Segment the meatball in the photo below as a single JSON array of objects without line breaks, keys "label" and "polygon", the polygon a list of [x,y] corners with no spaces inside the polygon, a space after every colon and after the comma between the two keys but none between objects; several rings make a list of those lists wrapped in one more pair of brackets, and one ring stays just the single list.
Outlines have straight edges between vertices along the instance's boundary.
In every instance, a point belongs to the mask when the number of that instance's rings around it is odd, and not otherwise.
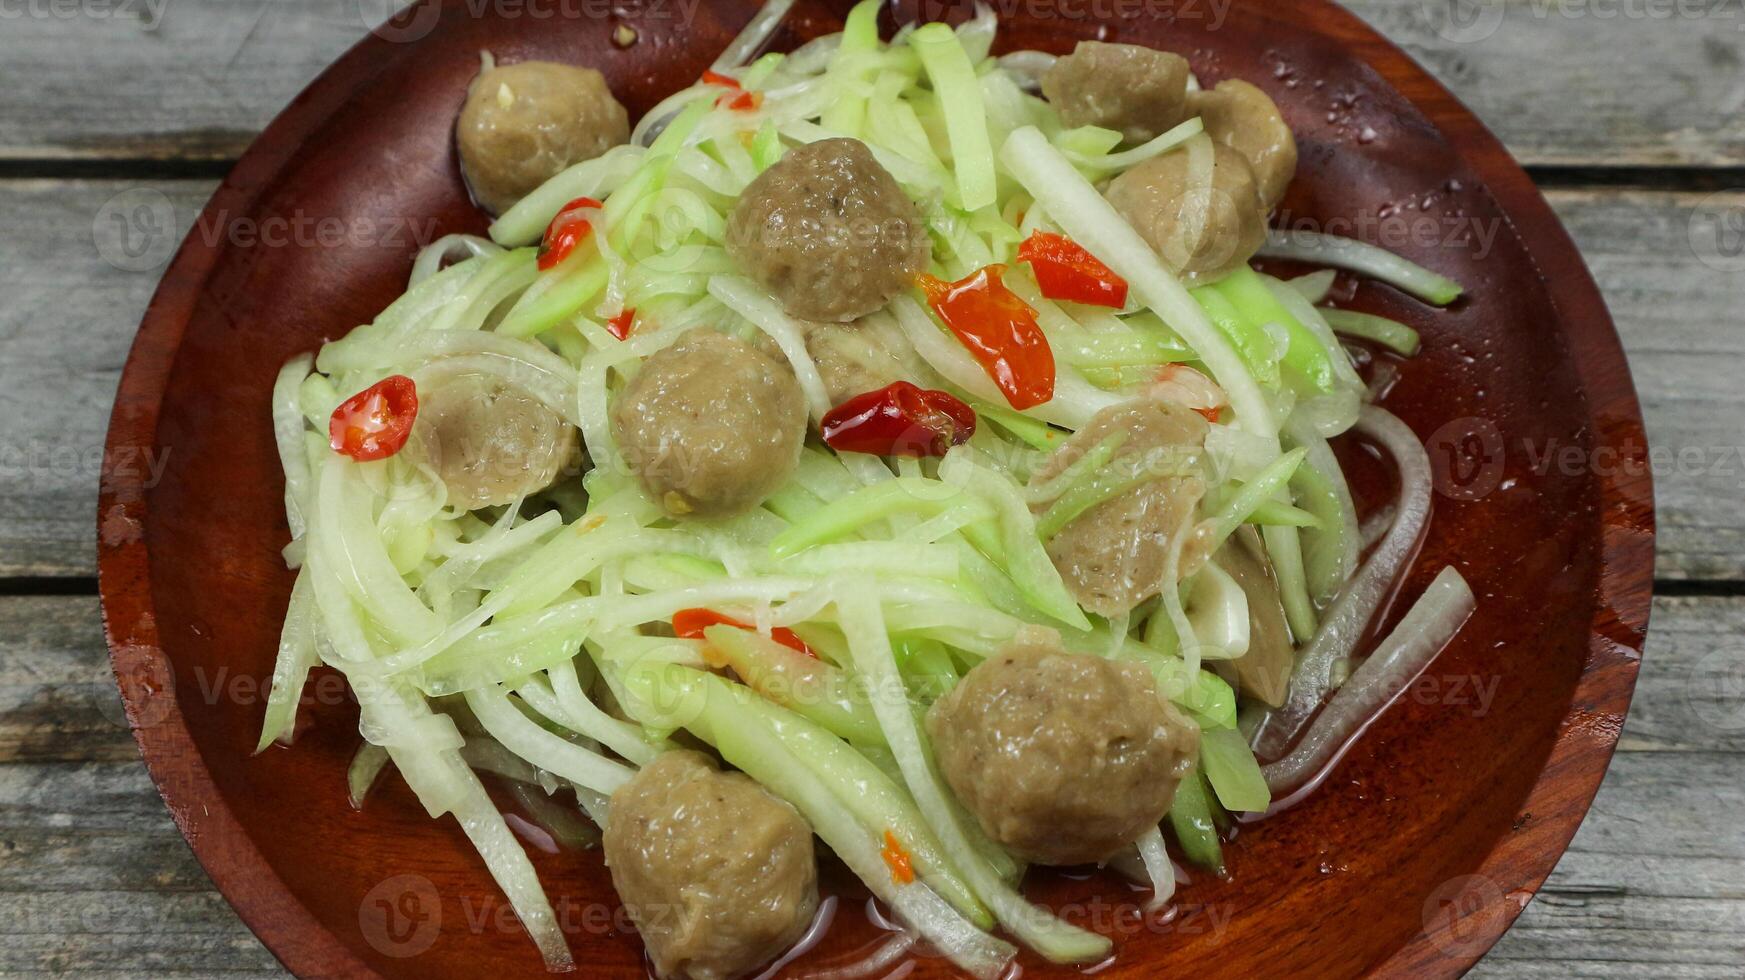
[{"label": "meatball", "polygon": [[551,408],[521,388],[495,375],[446,372],[440,362],[420,374],[417,430],[431,464],[447,488],[449,504],[469,510],[509,504],[522,497],[548,488],[579,457],[577,431]]},{"label": "meatball", "polygon": [[862,320],[850,324],[808,323],[803,325],[806,346],[817,367],[832,405],[837,405],[858,394],[880,389],[898,380],[914,380],[920,376],[920,366],[902,356],[910,351],[905,338],[884,329],[874,321]]},{"label": "meatball", "polygon": [[1112,180],[1107,199],[1156,251],[1168,266],[1196,281],[1214,281],[1246,262],[1265,243],[1267,207],[1261,201],[1253,172],[1241,154],[1222,143],[1214,143],[1211,187],[1195,187],[1190,177],[1191,147],[1147,160]]},{"label": "meatball", "polygon": [[629,139],[628,115],[597,70],[556,63],[535,61],[486,69],[473,82],[457,123],[457,141],[463,173],[479,205],[493,214],[501,214],[527,194],[569,166],[598,156]]},{"label": "meatball", "polygon": [[1057,108],[1067,128],[1092,125],[1121,132],[1127,142],[1140,143],[1154,138],[1188,118],[1186,86],[1190,71],[1186,60],[1175,54],[1134,45],[1079,41],[1072,54],[1058,59],[1040,81],[1046,98]]},{"label": "meatball", "polygon": [[722,773],[701,753],[680,750],[663,753],[613,794],[602,846],[615,888],[640,933],[659,978],[727,980],[763,966],[792,945],[807,929],[818,905],[817,876],[811,828],[791,805],[774,797],[741,773]]},{"label": "meatball", "polygon": [[1066,525],[1047,544],[1047,551],[1069,590],[1084,608],[1102,616],[1119,616],[1162,591],[1169,549],[1194,514],[1205,488],[1201,473],[1203,444],[1209,427],[1202,415],[1171,402],[1143,399],[1105,408],[1069,439],[1032,477],[1032,484],[1046,482],[1103,441],[1119,434],[1123,439],[1110,466],[1142,465],[1156,477],[1093,507]]},{"label": "meatball", "polygon": [[735,338],[706,329],[696,329],[645,360],[639,372],[615,399],[611,421],[613,434],[625,460],[647,492],[672,515],[727,516],[753,509],[785,482],[796,467],[807,428],[806,399],[789,366]]},{"label": "meatball", "polygon": [[926,722],[941,773],[990,838],[1030,862],[1048,866],[1103,862],[1165,817],[1178,785],[1197,757],[1200,730],[1160,695],[1149,672],[1139,664],[1062,651],[1055,636],[1046,642],[1020,638],[971,670],[927,715]]},{"label": "meatball", "polygon": [[1244,525],[1213,557],[1213,562],[1230,576],[1244,592],[1248,604],[1250,640],[1247,652],[1230,663],[1242,692],[1274,707],[1282,706],[1287,693],[1294,662],[1295,651],[1275,574],[1258,530]]},{"label": "meatball", "polygon": [[1255,179],[1259,195],[1267,212],[1277,206],[1294,175],[1298,157],[1294,136],[1271,98],[1251,83],[1238,79],[1220,82],[1214,89],[1192,93],[1188,99],[1189,115],[1199,115],[1210,137],[1241,154],[1249,164]]},{"label": "meatball", "polygon": [[827,139],[793,149],[745,188],[731,216],[727,231],[727,249],[744,271],[775,296],[790,315],[805,320],[847,322],[878,310],[926,269],[930,246],[924,224],[913,201],[859,140]]}]

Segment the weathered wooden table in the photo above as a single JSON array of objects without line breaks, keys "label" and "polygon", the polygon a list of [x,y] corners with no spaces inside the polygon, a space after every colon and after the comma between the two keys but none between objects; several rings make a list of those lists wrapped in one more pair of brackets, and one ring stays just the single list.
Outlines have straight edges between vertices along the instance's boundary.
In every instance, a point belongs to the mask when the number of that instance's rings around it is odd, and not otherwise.
[{"label": "weathered wooden table", "polygon": [[[185,848],[141,765],[118,706],[94,598],[95,496],[109,403],[136,326],[166,257],[224,171],[276,111],[383,14],[387,0],[0,0],[0,934],[0,977],[78,972],[86,977],[283,976],[280,966],[237,920]],[[1745,977],[1745,512],[1745,7],[1737,0],[1351,0],[1357,11],[1425,63],[1499,133],[1545,188],[1602,285],[1630,355],[1653,443],[1659,511],[1659,586],[1648,653],[1620,750],[1587,821],[1550,882],[1476,973],[1483,976]],[[151,235],[123,237],[115,196],[140,187],[165,194],[175,218]]]}]

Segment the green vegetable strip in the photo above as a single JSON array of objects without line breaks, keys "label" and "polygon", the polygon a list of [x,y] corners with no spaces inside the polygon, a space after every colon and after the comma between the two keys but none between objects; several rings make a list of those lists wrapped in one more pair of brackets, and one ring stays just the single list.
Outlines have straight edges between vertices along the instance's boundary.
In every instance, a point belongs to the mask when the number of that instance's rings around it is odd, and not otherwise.
[{"label": "green vegetable strip", "polygon": [[1253,329],[1260,329],[1262,324],[1272,323],[1284,328],[1289,336],[1289,344],[1282,358],[1282,366],[1308,387],[1321,392],[1332,392],[1337,386],[1334,368],[1327,350],[1278,300],[1253,269],[1242,266],[1212,287],[1222,294]]},{"label": "green vegetable strip", "polygon": [[759,171],[766,170],[780,159],[784,152],[779,133],[773,121],[769,121],[764,124],[752,142],[751,152],[754,164]]},{"label": "green vegetable strip", "polygon": [[545,332],[580,311],[588,301],[600,294],[608,283],[609,269],[604,259],[596,254],[588,254],[564,263],[541,278],[529,289],[497,328],[497,332],[510,337],[530,337]]},{"label": "green vegetable strip", "polygon": [[1214,286],[1202,286],[1189,291],[1213,323],[1227,338],[1260,384],[1275,388],[1279,383],[1278,355],[1271,338],[1258,324],[1252,324],[1240,314],[1228,298]]},{"label": "green vegetable strip", "polygon": [[1277,500],[1265,500],[1252,511],[1245,522],[1259,526],[1280,526],[1316,529],[1324,528],[1323,519],[1308,511]]},{"label": "green vegetable strip", "polygon": [[1069,156],[1100,157],[1114,151],[1125,138],[1121,132],[1091,125],[1086,125],[1062,131],[1055,139],[1056,146]]},{"label": "green vegetable strip", "polygon": [[1051,539],[1069,524],[1087,511],[1103,503],[1155,478],[1144,458],[1130,458],[1119,462],[1105,471],[1096,473],[1087,481],[1073,485],[1052,504],[1037,523],[1037,532],[1043,540]]},{"label": "green vegetable strip", "polygon": [[1271,795],[1261,770],[1242,734],[1232,729],[1203,731],[1201,745],[1201,763],[1220,803],[1230,811],[1263,812],[1271,805]]},{"label": "green vegetable strip", "polygon": [[814,545],[848,536],[870,523],[901,513],[918,513],[933,517],[971,497],[963,489],[934,480],[907,478],[898,478],[864,487],[836,500],[807,516],[776,537],[770,546],[773,558],[786,558]]},{"label": "green vegetable strip", "polygon": [[815,742],[787,743],[767,721],[768,713],[749,710],[755,702],[726,681],[710,675],[669,666],[631,670],[625,677],[649,702],[684,703],[685,727],[717,748],[727,762],[797,808],[826,845],[879,897],[891,905],[905,922],[941,948],[954,962],[978,977],[994,978],[1015,952],[1011,946],[982,933],[924,884],[898,885],[880,856],[882,829],[890,829],[914,855],[923,822],[906,823],[896,814],[875,833],[854,810],[851,801],[867,802],[874,798],[848,779],[833,783],[816,772]]},{"label": "green vegetable strip", "polygon": [[796,483],[789,483],[778,490],[765,500],[763,506],[790,524],[795,523],[816,511],[824,505],[822,499]]},{"label": "green vegetable strip", "polygon": [[978,462],[968,447],[957,447],[947,454],[940,467],[941,479],[972,491],[993,506],[996,516],[997,542],[982,524],[963,528],[964,536],[990,559],[999,563],[1023,595],[1037,610],[1075,630],[1087,630],[1091,624],[1067,588],[1038,536],[1036,524],[1019,488],[1003,470]]},{"label": "green vegetable strip", "polygon": [[928,703],[949,692],[959,679],[958,673],[945,646],[937,641],[925,639],[905,639],[897,642],[896,646],[902,671],[912,691]]},{"label": "green vegetable strip", "polygon": [[1413,356],[1419,351],[1421,342],[1418,332],[1409,326],[1387,318],[1367,313],[1330,308],[1321,308],[1321,313],[1336,332],[1376,342],[1404,356]]},{"label": "green vegetable strip", "polygon": [[1045,423],[1004,406],[997,405],[967,396],[962,396],[979,418],[992,422],[1032,448],[1046,451],[1056,448],[1065,438],[1064,434]]},{"label": "green vegetable strip", "polygon": [[304,571],[297,576],[290,599],[273,674],[263,727],[254,752],[260,753],[276,740],[288,739],[294,729],[297,710],[309,671],[319,661],[313,629],[318,612],[315,608],[309,571]]},{"label": "green vegetable strip", "polygon": [[1167,817],[1178,841],[1188,861],[1221,875],[1225,872],[1221,844],[1211,810],[1210,791],[1200,767],[1196,765],[1181,782]]},{"label": "green vegetable strip", "polygon": [[955,33],[944,23],[930,23],[915,30],[909,42],[920,57],[944,116],[952,154],[960,207],[967,212],[996,204],[996,174],[981,89],[975,70]]},{"label": "green vegetable strip", "polygon": [[1339,489],[1315,466],[1316,459],[1311,455],[1292,477],[1291,485],[1293,496],[1315,520],[1311,529],[1304,534],[1303,546],[1306,581],[1312,594],[1320,601],[1330,601],[1352,572],[1357,550],[1354,530]]},{"label": "green vegetable strip", "polygon": [[[643,166],[605,202],[604,219],[613,248],[622,254],[639,233],[663,186],[674,157],[713,107],[709,99],[701,99],[686,106],[654,142],[644,160]],[[575,315],[607,286],[610,271],[605,259],[595,253],[566,263],[539,278],[505,318],[497,332],[521,337],[538,335]]]},{"label": "green vegetable strip", "polygon": [[1029,502],[1038,504],[1058,498],[1103,469],[1110,462],[1129,436],[1127,430],[1119,430],[1106,437],[1067,466],[1052,478],[1043,483],[1026,489],[1025,496]]},{"label": "green vegetable strip", "polygon": [[1296,528],[1285,526],[1267,526],[1262,529],[1266,549],[1273,563],[1286,613],[1287,621],[1295,638],[1311,638],[1316,633],[1318,616],[1309,588],[1303,559],[1300,534]]},{"label": "green vegetable strip", "polygon": [[846,19],[839,46],[828,71],[838,93],[836,98],[821,116],[820,126],[856,138],[861,137],[866,115],[867,99],[856,90],[865,84],[865,77],[872,61],[868,56],[876,52],[879,46],[877,19],[883,0],[863,0],[852,8]]},{"label": "green vegetable strip", "polygon": [[497,690],[478,689],[467,692],[466,701],[481,724],[500,742],[518,756],[538,767],[596,792],[609,795],[634,775],[633,770],[544,729],[520,711],[509,698]]},{"label": "green vegetable strip", "polygon": [[769,699],[813,721],[838,736],[853,742],[879,744],[883,739],[876,720],[849,675],[814,658],[806,656],[757,633],[725,624],[706,628],[705,637],[711,647],[746,685]]},{"label": "green vegetable strip", "polygon": [[980,928],[992,928],[995,919],[950,860],[904,787],[900,771],[888,772],[870,757],[887,751],[881,734],[877,742],[853,747],[806,719],[722,682],[709,685],[732,691],[740,706],[755,714],[811,770],[828,784],[847,790],[839,794],[868,831],[878,839],[886,829],[892,830],[911,857],[915,872],[958,910]]},{"label": "green vegetable strip", "polygon": [[1286,453],[1270,464],[1226,500],[1212,517],[1212,531],[1209,541],[1209,551],[1214,552],[1266,501],[1286,486],[1308,452],[1300,447]]},{"label": "green vegetable strip", "polygon": [[1045,958],[1057,963],[1092,963],[1108,955],[1110,940],[1070,925],[1032,906],[998,876],[971,844],[934,767],[899,675],[890,646],[888,630],[870,586],[846,587],[837,599],[838,612],[857,668],[867,683],[876,716],[919,809],[978,896],[986,902],[1002,925]]},{"label": "green vegetable strip", "polygon": [[1435,305],[1448,305],[1464,292],[1459,283],[1376,246],[1343,237],[1300,230],[1283,231],[1269,230],[1268,239],[1260,254],[1347,269],[1379,279]]}]

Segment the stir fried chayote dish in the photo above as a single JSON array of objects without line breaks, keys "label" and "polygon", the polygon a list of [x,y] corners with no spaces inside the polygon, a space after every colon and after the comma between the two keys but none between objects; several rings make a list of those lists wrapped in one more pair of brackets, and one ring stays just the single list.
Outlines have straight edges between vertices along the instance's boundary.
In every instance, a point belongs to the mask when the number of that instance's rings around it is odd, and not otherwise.
[{"label": "stir fried chayote dish", "polygon": [[[768,3],[704,76],[633,120],[596,66],[484,60],[455,123],[460,172],[491,223],[488,238],[453,234],[422,249],[403,295],[370,322],[283,367],[272,396],[295,574],[260,747],[292,740],[301,688],[318,663],[342,671],[359,701],[363,742],[348,775],[355,805],[385,773],[405,781],[432,818],[455,817],[553,971],[573,966],[567,942],[522,840],[599,850],[657,976],[732,979],[775,963],[822,928],[819,861],[839,863],[874,895],[894,936],[930,946],[970,976],[997,977],[1024,946],[1053,964],[1095,964],[1119,953],[1108,938],[1027,902],[1019,883],[1031,866],[1113,866],[1166,904],[1181,877],[1221,874],[1232,821],[1272,813],[1312,788],[1349,742],[1436,655],[1474,607],[1461,575],[1445,567],[1385,633],[1370,624],[1410,570],[1431,504],[1426,452],[1407,426],[1373,403],[1419,336],[1404,324],[1329,305],[1339,273],[1373,277],[1434,306],[1456,300],[1459,285],[1354,239],[1268,230],[1298,164],[1288,118],[1260,87],[1238,78],[1203,86],[1181,54],[1110,42],[991,56],[998,24],[988,10],[959,27],[909,23],[882,38],[877,0],[854,7],[843,30],[786,53],[762,53],[792,3]],[[1361,522],[1333,438],[1381,460],[1394,472],[1392,498]],[[1256,257],[1283,259],[1318,270],[1283,280],[1255,269]]]}]

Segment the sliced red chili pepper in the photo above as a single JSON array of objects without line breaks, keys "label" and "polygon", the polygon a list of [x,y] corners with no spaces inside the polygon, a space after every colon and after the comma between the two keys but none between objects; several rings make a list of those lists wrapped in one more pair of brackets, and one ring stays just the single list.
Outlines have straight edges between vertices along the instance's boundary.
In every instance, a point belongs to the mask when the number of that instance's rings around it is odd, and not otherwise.
[{"label": "sliced red chili pepper", "polygon": [[1127,282],[1081,246],[1064,235],[1037,231],[1021,244],[1017,253],[1018,259],[1031,265],[1043,295],[1051,299],[1116,308],[1125,307],[1128,291]]},{"label": "sliced red chili pepper", "polygon": [[995,263],[953,284],[924,273],[918,281],[937,315],[984,368],[1014,408],[1025,409],[1051,400],[1054,391],[1056,371],[1052,351],[1035,318],[1035,312],[1000,281],[1006,266]]},{"label": "sliced red chili pepper", "polygon": [[333,451],[360,461],[378,460],[393,456],[401,450],[408,440],[417,416],[419,404],[415,384],[411,378],[395,374],[344,401],[332,413],[329,426],[330,444]]},{"label": "sliced red chili pepper", "polygon": [[839,452],[858,452],[881,456],[938,457],[971,438],[977,426],[977,416],[969,406],[947,392],[923,389],[907,381],[897,381],[881,389],[856,395],[839,404],[822,418],[821,429],[825,443]]},{"label": "sliced red chili pepper", "polygon": [[743,88],[738,80],[730,76],[711,70],[705,70],[700,78],[704,83],[738,89]]},{"label": "sliced red chili pepper", "polygon": [[[705,628],[716,625],[727,625],[750,631],[756,631],[754,626],[705,608],[691,608],[677,611],[671,619],[676,636],[683,638],[696,639],[703,638]],[[773,627],[769,638],[782,645],[808,656],[816,656],[810,648],[791,630],[784,627]]]},{"label": "sliced red chili pepper", "polygon": [[900,885],[906,885],[914,882],[915,878],[911,856],[897,839],[893,831],[887,829],[884,834],[884,846],[881,851],[881,855],[891,872],[893,883]]},{"label": "sliced red chili pepper", "polygon": [[600,209],[603,203],[591,198],[584,197],[570,201],[554,218],[545,232],[539,252],[538,267],[543,272],[555,267],[571,254],[577,245],[588,237],[592,230],[591,222],[575,213],[587,209]]},{"label": "sliced red chili pepper", "polygon": [[635,308],[625,308],[617,315],[609,319],[606,324],[606,328],[612,336],[621,341],[626,340],[631,334],[636,312]]},{"label": "sliced red chili pepper", "polygon": [[764,95],[760,92],[739,90],[722,95],[716,102],[717,107],[738,111],[753,111],[761,107]]}]

